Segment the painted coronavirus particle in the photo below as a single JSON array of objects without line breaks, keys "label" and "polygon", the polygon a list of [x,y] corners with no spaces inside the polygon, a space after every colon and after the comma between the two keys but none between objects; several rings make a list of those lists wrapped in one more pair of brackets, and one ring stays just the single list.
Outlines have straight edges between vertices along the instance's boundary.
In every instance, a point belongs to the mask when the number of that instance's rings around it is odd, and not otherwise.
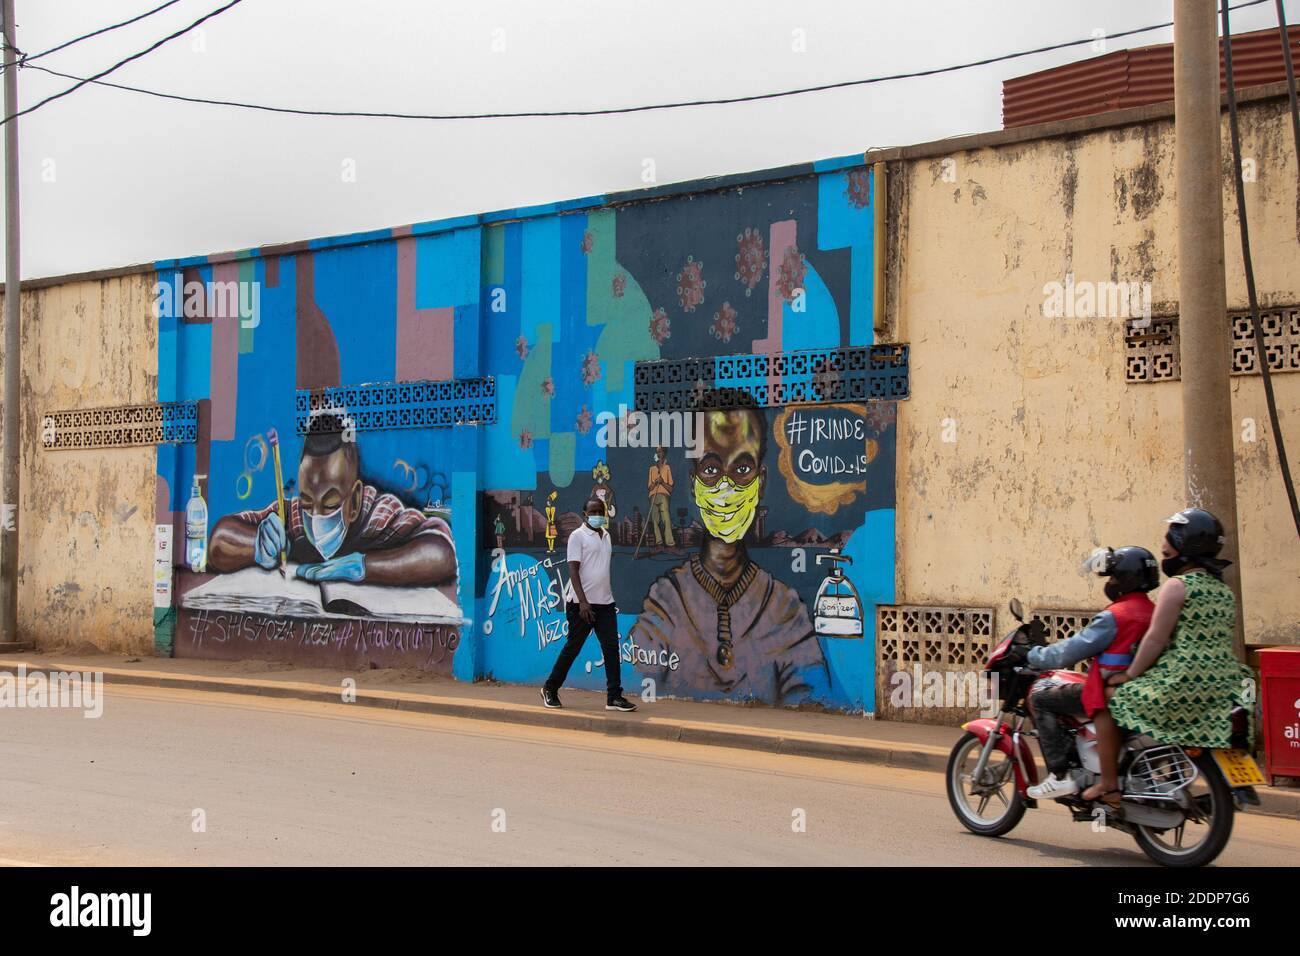
[{"label": "painted coronavirus particle", "polygon": [[655,339],[656,343],[661,345],[670,335],[670,320],[664,308],[656,308],[652,316],[649,325],[650,336]]},{"label": "painted coronavirus particle", "polygon": [[596,353],[592,350],[588,350],[582,361],[582,368],[581,372],[582,380],[585,386],[590,386],[601,377],[600,361]]},{"label": "painted coronavirus particle", "polygon": [[856,169],[849,172],[847,176],[846,196],[851,205],[859,209],[865,208],[870,202],[870,173],[864,169]]},{"label": "painted coronavirus particle", "polygon": [[593,422],[593,417],[589,408],[585,405],[582,405],[575,422],[575,429],[580,434],[587,434],[591,429]]},{"label": "painted coronavirus particle", "polygon": [[767,253],[762,234],[755,228],[746,228],[737,238],[736,270],[735,278],[744,284],[746,297],[751,295],[753,290],[762,280],[766,267]]},{"label": "painted coronavirus particle", "polygon": [[694,260],[693,256],[689,256],[676,277],[677,282],[676,291],[681,306],[685,312],[693,312],[704,300],[704,292],[707,284],[702,275],[703,262]]},{"label": "painted coronavirus particle", "polygon": [[799,292],[803,290],[807,267],[804,255],[795,247],[791,245],[784,255],[777,278],[777,286],[782,298],[791,302]]},{"label": "painted coronavirus particle", "polygon": [[720,308],[714,315],[710,330],[711,335],[723,342],[729,342],[730,338],[736,333],[738,326],[737,318],[738,314],[735,309],[730,306],[729,302],[724,302]]}]

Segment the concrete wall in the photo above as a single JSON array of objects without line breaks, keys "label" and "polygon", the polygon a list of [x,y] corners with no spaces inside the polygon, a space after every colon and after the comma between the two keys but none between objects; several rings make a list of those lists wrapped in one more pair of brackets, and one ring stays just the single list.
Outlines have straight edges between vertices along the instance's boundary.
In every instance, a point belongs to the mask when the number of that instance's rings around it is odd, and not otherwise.
[{"label": "concrete wall", "polygon": [[[1016,594],[1031,608],[1089,608],[1102,601],[1096,580],[1076,573],[1080,559],[1097,545],[1140,544],[1155,550],[1163,534],[1162,518],[1183,507],[1181,383],[1126,384],[1122,318],[1048,318],[1043,315],[1044,284],[1066,280],[1151,282],[1156,313],[1176,313],[1178,293],[1173,121],[1165,118],[1136,125],[949,152],[940,144],[910,151],[923,154],[891,163],[895,241],[889,336],[912,343],[913,399],[900,405],[898,475],[898,602],[999,606]],[[1258,375],[1231,380],[1237,434],[1238,502],[1247,642],[1270,643],[1300,641],[1300,553],[1279,472]],[[1246,104],[1241,112],[1244,155],[1254,160],[1257,179],[1245,187],[1256,279],[1263,305],[1300,304],[1300,270],[1296,266],[1300,224],[1296,164],[1285,100]],[[1226,256],[1230,310],[1247,306],[1225,120],[1223,137]],[[1273,376],[1293,473],[1300,470],[1300,374]]]},{"label": "concrete wall", "polygon": [[151,596],[155,447],[46,451],[41,444],[41,419],[48,411],[155,401],[157,324],[152,315],[152,275],[140,274],[97,281],[74,282],[26,292],[23,297],[22,354],[22,481],[20,507],[19,627],[23,638],[47,646],[73,646],[87,641],[105,649],[140,653],[152,649],[153,629]]}]

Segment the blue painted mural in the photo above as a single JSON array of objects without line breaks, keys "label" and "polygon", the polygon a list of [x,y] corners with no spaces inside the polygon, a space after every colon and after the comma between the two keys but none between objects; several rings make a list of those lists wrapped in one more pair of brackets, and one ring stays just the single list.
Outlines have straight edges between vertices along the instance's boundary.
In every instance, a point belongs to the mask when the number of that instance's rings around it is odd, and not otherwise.
[{"label": "blue painted mural", "polygon": [[[874,707],[874,605],[893,600],[895,402],[907,395],[907,349],[873,342],[873,201],[869,170],[846,160],[731,185],[591,200],[210,259],[158,263],[159,286],[210,290],[192,305],[175,294],[160,310],[159,401],[198,401],[200,434],[193,445],[158,447],[158,523],[175,541],[175,654],[281,659],[347,666],[418,666],[465,678],[541,683],[567,636],[565,543],[590,496],[604,499],[610,516],[623,678],[629,692],[862,710]],[[604,663],[593,639],[569,678],[574,686],[602,688]],[[222,284],[256,285],[256,308],[220,308]]]}]

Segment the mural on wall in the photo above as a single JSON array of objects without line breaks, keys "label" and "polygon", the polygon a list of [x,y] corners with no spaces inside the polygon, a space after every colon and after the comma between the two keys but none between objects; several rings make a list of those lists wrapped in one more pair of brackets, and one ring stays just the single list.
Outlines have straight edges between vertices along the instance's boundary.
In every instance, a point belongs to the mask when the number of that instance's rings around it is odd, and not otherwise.
[{"label": "mural on wall", "polygon": [[[417,666],[465,679],[541,682],[568,631],[563,603],[574,595],[564,554],[588,497],[603,499],[609,512],[624,681],[630,692],[865,710],[874,706],[874,608],[893,599],[895,402],[907,396],[907,347],[874,342],[872,320],[873,200],[869,173],[855,162],[838,161],[775,181],[640,199],[592,200],[203,260],[158,264],[159,285],[184,306],[160,314],[158,401],[196,403],[196,441],[158,448],[157,547],[171,546],[176,586],[158,589],[157,634],[171,627],[176,655],[280,659],[334,666]],[[233,283],[256,289],[233,313],[210,295],[193,304],[176,290]],[[594,689],[604,686],[600,650],[593,640],[570,683]]]},{"label": "mural on wall", "polygon": [[[485,229],[485,303],[484,335],[486,372],[502,383],[502,419],[484,431],[488,448],[480,532],[488,553],[479,590],[484,673],[507,681],[541,681],[567,633],[563,602],[573,597],[563,550],[589,496],[601,497],[611,508],[612,560],[625,686],[662,695],[870,709],[874,701],[874,606],[893,598],[895,400],[907,395],[875,387],[872,322],[870,177],[862,168]],[[604,686],[600,650],[592,640],[569,682],[593,689]],[[667,382],[660,395],[642,391],[641,380]],[[905,355],[892,371],[906,376]]]},{"label": "mural on wall", "polygon": [[[159,449],[158,522],[175,530],[174,652],[179,656],[251,657],[340,666],[412,666],[453,674],[465,618],[461,555],[477,550],[473,532],[457,533],[455,512],[474,513],[476,424],[496,417],[494,387],[455,359],[455,340],[474,348],[478,329],[478,244],[475,232],[383,241],[335,249],[325,247],[235,263],[182,266],[186,280],[209,288],[229,279],[257,284],[258,315],[215,310],[211,295],[180,315],[161,315],[159,394],[183,395],[199,403],[199,436],[192,449]],[[460,676],[473,677],[470,661]]]}]

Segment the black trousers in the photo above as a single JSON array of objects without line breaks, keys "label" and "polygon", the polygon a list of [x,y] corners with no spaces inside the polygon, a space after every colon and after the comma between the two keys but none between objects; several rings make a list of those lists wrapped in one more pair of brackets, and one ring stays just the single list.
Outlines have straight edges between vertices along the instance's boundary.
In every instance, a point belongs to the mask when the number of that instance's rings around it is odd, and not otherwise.
[{"label": "black trousers", "polygon": [[612,700],[622,695],[616,606],[612,604],[591,604],[595,619],[594,623],[583,620],[578,603],[568,602],[566,609],[568,628],[568,637],[545,684],[548,689],[556,692],[564,684],[573,663],[594,628],[603,654],[607,686],[607,699]]},{"label": "black trousers", "polygon": [[1070,766],[1070,749],[1069,733],[1061,727],[1060,716],[1087,717],[1082,702],[1084,683],[1071,683],[1055,686],[1036,692],[1031,699],[1041,751],[1049,771],[1061,777]]}]

